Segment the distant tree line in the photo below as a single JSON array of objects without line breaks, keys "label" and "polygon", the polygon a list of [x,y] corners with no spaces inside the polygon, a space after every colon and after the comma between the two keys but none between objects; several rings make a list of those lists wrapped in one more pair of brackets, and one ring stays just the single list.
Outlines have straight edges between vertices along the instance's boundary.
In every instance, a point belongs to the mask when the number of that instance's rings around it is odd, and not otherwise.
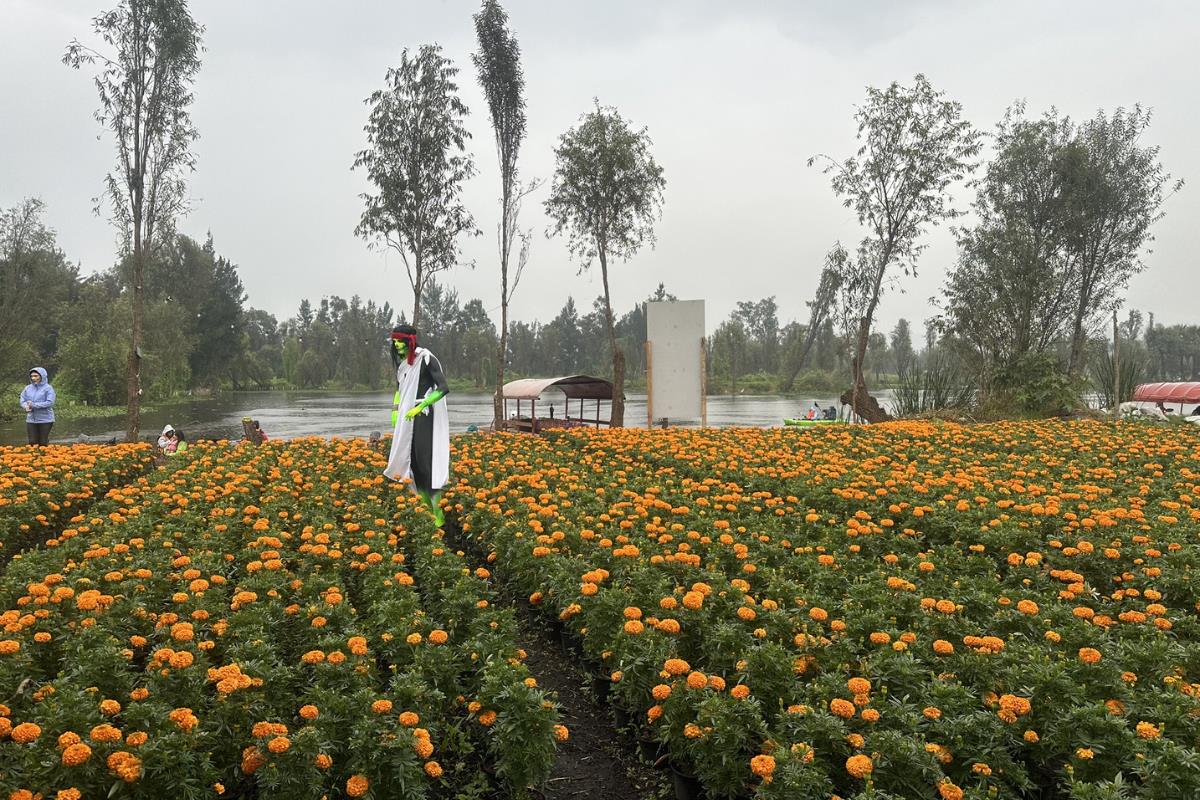
[{"label": "distant tree line", "polygon": [[[332,296],[299,302],[295,315],[283,320],[250,305],[234,262],[219,253],[211,235],[203,243],[178,234],[145,266],[143,380],[147,400],[161,400],[190,392],[282,388],[385,389],[393,378],[385,347],[388,330],[408,315],[372,299]],[[121,405],[125,399],[125,346],[132,274],[128,258],[107,271],[84,276],[58,245],[42,202],[32,198],[0,212],[0,375],[14,383],[34,364],[48,367],[55,385],[69,398],[95,405]],[[854,339],[838,323],[836,314],[813,314],[806,320],[781,321],[776,297],[740,301],[708,338],[709,392],[837,391],[845,385]],[[602,296],[582,308],[570,297],[552,319],[511,321],[506,368],[509,378],[584,373],[611,376],[611,355]],[[454,288],[433,280],[422,297],[422,340],[441,357],[448,375],[460,387],[491,391],[499,338],[489,310],[479,298],[463,299]],[[1132,310],[1120,321],[1124,361],[1138,366],[1140,380],[1200,380],[1200,325],[1162,325]],[[964,341],[940,319],[930,318],[917,342],[909,320],[902,319],[889,331],[870,334],[864,369],[876,384],[895,385],[913,372],[945,365],[947,353],[966,353]],[[614,318],[614,332],[637,386],[645,371],[646,302],[677,299],[661,285],[653,294]],[[1108,339],[1094,333],[1084,346],[1093,363],[1111,357]],[[1069,337],[1059,336],[1044,350],[1069,352]]]}]

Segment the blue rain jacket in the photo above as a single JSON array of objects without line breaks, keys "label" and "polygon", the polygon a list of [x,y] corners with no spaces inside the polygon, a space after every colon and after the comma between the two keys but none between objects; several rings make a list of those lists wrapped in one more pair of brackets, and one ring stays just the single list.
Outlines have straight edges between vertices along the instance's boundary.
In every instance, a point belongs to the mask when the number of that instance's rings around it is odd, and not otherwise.
[{"label": "blue rain jacket", "polygon": [[27,402],[32,402],[32,409],[26,413],[26,423],[51,423],[55,421],[53,408],[56,398],[55,391],[48,381],[46,370],[41,367],[35,367],[32,371],[39,373],[42,379],[39,385],[29,384],[22,390],[20,397],[20,407],[24,410]]}]

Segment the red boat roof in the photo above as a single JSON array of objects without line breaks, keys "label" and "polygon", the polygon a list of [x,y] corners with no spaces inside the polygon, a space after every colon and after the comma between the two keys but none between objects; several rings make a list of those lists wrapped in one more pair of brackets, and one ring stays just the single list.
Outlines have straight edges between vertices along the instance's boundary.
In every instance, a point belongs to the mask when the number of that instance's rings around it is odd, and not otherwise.
[{"label": "red boat roof", "polygon": [[1160,383],[1141,384],[1136,387],[1133,397],[1135,401],[1149,402],[1200,403],[1200,382],[1166,382]]}]

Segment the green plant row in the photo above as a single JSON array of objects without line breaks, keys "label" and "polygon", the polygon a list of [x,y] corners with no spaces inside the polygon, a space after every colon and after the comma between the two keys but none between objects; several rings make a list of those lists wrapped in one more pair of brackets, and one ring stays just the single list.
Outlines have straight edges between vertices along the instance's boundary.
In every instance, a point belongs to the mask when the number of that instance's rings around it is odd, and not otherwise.
[{"label": "green plant row", "polygon": [[467,534],[496,554],[496,572],[581,638],[585,654],[613,677],[615,697],[640,713],[683,770],[694,772],[713,796],[810,797],[1187,797],[1193,787],[1200,636],[1191,576],[1200,557],[1194,538],[1200,438],[1137,426],[1088,423],[1012,423],[972,427],[909,423],[821,433],[774,430],[584,433],[554,437],[465,437],[458,440],[461,483],[454,499]]},{"label": "green plant row", "polygon": [[521,796],[546,776],[561,729],[554,708],[520,661],[511,614],[493,607],[488,578],[470,572],[403,488],[381,478],[382,458],[363,442],[313,439],[231,449],[196,445],[178,472],[144,477],[70,521],[71,527],[10,564],[0,577],[0,700],[0,786],[4,796],[31,793],[140,798],[270,797],[274,798],[490,796],[499,791]]}]

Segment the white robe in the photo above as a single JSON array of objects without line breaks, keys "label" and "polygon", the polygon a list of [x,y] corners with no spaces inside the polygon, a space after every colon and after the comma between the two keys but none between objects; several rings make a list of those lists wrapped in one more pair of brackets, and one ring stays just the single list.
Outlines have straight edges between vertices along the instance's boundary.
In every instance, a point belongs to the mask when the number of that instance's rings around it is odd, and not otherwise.
[{"label": "white robe", "polygon": [[[383,474],[393,480],[401,481],[411,477],[411,458],[414,423],[404,415],[420,401],[417,397],[421,367],[434,357],[428,350],[418,346],[412,365],[403,360],[397,370],[397,380],[400,397],[399,408],[388,463]],[[449,478],[449,430],[446,401],[443,396],[428,408],[426,412],[434,414],[433,439],[432,488],[436,491],[445,486]]]}]

